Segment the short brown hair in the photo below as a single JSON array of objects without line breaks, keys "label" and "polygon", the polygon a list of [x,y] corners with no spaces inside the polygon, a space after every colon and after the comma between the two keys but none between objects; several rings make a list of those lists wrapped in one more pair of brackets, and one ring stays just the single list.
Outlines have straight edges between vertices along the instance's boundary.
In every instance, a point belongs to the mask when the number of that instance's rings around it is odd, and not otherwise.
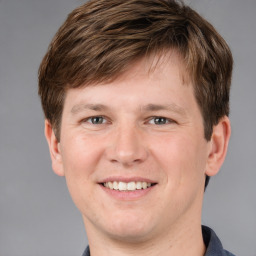
[{"label": "short brown hair", "polygon": [[69,88],[74,88],[113,80],[127,70],[132,63],[140,58],[154,54],[160,55],[171,49],[176,49],[183,59],[190,78],[193,82],[195,95],[204,120],[204,133],[206,140],[210,140],[212,133],[213,126],[217,124],[222,116],[229,115],[229,95],[233,62],[230,50],[223,38],[217,33],[214,27],[193,10],[179,1],[167,0],[91,0],[69,14],[67,19],[55,35],[39,68],[39,91],[45,116],[53,126],[57,139],[60,139],[61,116],[66,92]]}]

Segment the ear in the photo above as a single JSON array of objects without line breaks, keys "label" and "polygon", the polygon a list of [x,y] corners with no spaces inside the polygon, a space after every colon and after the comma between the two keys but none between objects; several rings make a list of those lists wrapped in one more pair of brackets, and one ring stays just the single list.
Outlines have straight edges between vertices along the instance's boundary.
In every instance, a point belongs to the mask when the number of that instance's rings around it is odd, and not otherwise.
[{"label": "ear", "polygon": [[214,176],[215,175],[219,172],[220,168],[223,163],[226,156],[229,141],[231,133],[231,128],[229,118],[226,116],[220,120],[218,124],[213,127],[213,131],[210,143],[210,147],[206,169],[206,175],[210,176]]},{"label": "ear", "polygon": [[62,157],[60,149],[60,144],[57,139],[53,130],[52,126],[48,120],[45,120],[45,136],[48,143],[50,154],[52,162],[52,167],[55,173],[60,176],[64,176],[64,173],[62,161]]}]

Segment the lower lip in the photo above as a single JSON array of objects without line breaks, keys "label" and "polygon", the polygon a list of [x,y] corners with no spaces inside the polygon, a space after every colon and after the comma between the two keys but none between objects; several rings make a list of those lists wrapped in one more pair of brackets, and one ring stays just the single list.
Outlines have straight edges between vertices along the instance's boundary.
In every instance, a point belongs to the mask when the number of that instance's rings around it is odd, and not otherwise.
[{"label": "lower lip", "polygon": [[109,195],[114,198],[120,200],[129,201],[136,200],[140,199],[144,197],[152,191],[156,186],[156,185],[149,187],[145,189],[136,190],[132,191],[124,191],[114,190],[107,188],[102,185],[100,185],[103,190],[104,191]]}]

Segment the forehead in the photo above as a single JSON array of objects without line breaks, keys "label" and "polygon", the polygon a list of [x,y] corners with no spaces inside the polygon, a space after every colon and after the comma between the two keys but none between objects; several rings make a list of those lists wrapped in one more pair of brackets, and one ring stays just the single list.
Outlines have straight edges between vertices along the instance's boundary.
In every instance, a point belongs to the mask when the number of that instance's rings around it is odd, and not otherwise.
[{"label": "forehead", "polygon": [[127,63],[124,68],[122,66],[120,70],[113,70],[109,72],[105,73],[100,70],[94,73],[90,79],[86,78],[84,83],[78,82],[74,82],[74,85],[70,84],[66,84],[65,92],[72,88],[81,88],[91,86],[97,86],[111,84],[129,77],[137,75],[146,76],[150,76],[152,77],[157,75],[157,73],[161,73],[161,74],[170,72],[164,67],[168,67],[168,65],[174,66],[179,70],[179,74],[183,84],[189,84],[193,80],[191,74],[190,69],[191,69],[185,61],[184,56],[180,53],[178,49],[172,48],[164,49],[158,52],[152,52],[141,57],[136,58]]},{"label": "forehead", "polygon": [[162,78],[168,75],[170,71],[170,67],[175,70],[172,74],[176,73],[179,77],[182,84],[190,84],[192,80],[190,77],[189,72],[185,63],[184,59],[178,51],[174,49],[170,49],[162,52],[161,54],[157,53],[153,53],[149,55],[134,61],[134,62],[130,63],[129,67],[128,67],[126,72],[119,75],[113,80],[119,81],[124,79],[139,76],[143,78],[147,78],[145,77],[156,79],[160,77]]},{"label": "forehead", "polygon": [[69,105],[68,107],[72,113],[76,113],[84,108],[94,110],[107,110],[107,106],[124,107],[123,104],[136,106],[142,110],[144,109],[153,110],[152,106],[157,106],[159,110],[159,102],[166,106],[176,106],[175,109],[183,109],[182,105],[186,106],[186,98],[190,98],[193,97],[192,86],[188,77],[183,60],[181,58],[175,51],[170,51],[163,55],[156,55],[141,59],[133,63],[126,72],[122,74],[112,81],[107,83],[102,82],[97,84],[85,85],[77,89],[68,89],[66,97],[67,102],[63,105]]}]

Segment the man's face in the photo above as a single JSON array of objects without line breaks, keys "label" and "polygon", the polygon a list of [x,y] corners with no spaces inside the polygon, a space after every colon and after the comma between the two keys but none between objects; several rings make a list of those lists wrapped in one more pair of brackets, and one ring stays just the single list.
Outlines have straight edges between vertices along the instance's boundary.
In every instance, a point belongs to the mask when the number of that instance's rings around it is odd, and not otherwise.
[{"label": "man's face", "polygon": [[192,85],[189,81],[184,85],[184,76],[183,64],[174,52],[170,58],[159,63],[153,71],[149,72],[149,67],[146,60],[139,61],[125,74],[111,83],[68,90],[65,101],[62,119],[60,143],[56,144],[57,157],[53,165],[55,172],[65,176],[70,193],[76,205],[82,214],[88,234],[94,234],[132,241],[138,241],[166,234],[172,229],[195,222],[200,222],[201,207],[203,195],[205,175],[212,144],[204,139],[204,130],[202,116],[194,96]]}]

